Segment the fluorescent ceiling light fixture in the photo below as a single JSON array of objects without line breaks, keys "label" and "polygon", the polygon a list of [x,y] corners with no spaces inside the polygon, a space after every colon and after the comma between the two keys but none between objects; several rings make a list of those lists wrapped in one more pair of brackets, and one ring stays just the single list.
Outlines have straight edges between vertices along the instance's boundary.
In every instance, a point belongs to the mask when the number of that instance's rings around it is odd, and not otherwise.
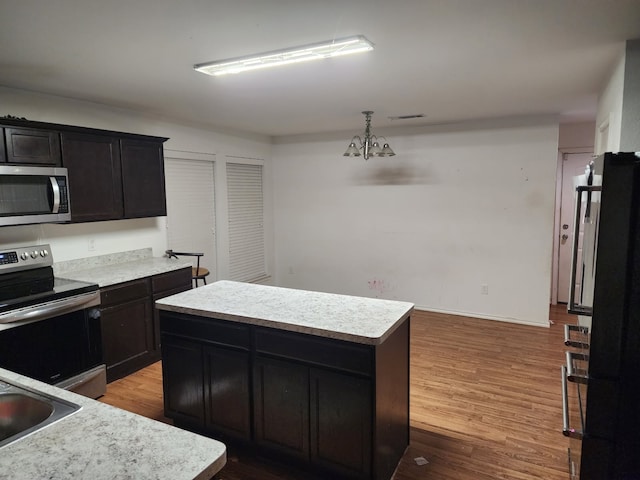
[{"label": "fluorescent ceiling light fixture", "polygon": [[359,35],[314,44],[267,52],[255,55],[235,58],[194,65],[194,69],[205,74],[216,76],[291,64],[358,53],[373,50],[373,44],[363,36]]}]

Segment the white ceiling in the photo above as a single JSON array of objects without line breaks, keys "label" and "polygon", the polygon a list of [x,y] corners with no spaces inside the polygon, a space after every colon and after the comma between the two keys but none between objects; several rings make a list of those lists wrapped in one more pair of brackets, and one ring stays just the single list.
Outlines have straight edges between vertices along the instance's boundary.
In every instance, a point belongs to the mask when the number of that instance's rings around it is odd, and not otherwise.
[{"label": "white ceiling", "polygon": [[[1,0],[0,5],[0,85],[92,101],[141,111],[179,121],[274,136],[363,129],[362,110],[374,110],[373,126],[443,123],[514,115],[557,114],[563,119],[594,119],[597,97],[627,39],[640,38],[640,0],[331,0]],[[364,35],[377,46],[371,53],[222,77],[210,77],[192,70],[194,64],[358,34]],[[389,116],[425,113],[423,120],[390,121]],[[0,111],[1,115],[21,113]]]}]

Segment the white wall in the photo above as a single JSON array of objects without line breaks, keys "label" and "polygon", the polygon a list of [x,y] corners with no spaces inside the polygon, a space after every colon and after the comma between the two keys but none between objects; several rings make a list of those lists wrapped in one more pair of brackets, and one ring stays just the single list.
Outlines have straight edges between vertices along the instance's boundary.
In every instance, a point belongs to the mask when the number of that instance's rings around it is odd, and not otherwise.
[{"label": "white wall", "polygon": [[[0,87],[0,104],[3,110],[0,114],[24,117],[30,120],[89,127],[141,134],[170,137],[164,145],[166,152],[191,152],[211,154],[222,164],[229,155],[265,159],[265,202],[268,269],[272,269],[273,259],[272,251],[270,169],[271,146],[269,138],[264,137],[209,130],[172,123],[158,118],[151,113],[147,114],[91,103]],[[47,225],[0,227],[0,248],[12,246],[42,243],[51,243],[55,261],[60,261],[131,250],[139,248],[152,247],[155,256],[162,255],[167,247],[165,217],[125,220],[67,225]],[[216,208],[226,209],[226,196],[216,197]],[[224,225],[220,225],[216,235],[223,241],[226,230]],[[95,251],[88,251],[89,239],[94,239]]]},{"label": "white wall", "polygon": [[[403,134],[389,133],[388,137],[397,155],[391,158],[362,159],[342,157],[350,135],[327,138],[285,139],[274,145],[274,207],[276,259],[276,283],[281,286],[410,301],[419,308],[536,325],[548,326],[558,133],[558,124],[550,119],[514,120],[417,130]],[[488,295],[481,295],[481,285],[488,285]]]},{"label": "white wall", "polygon": [[622,151],[640,151],[640,39],[626,41],[624,85],[620,149]]},{"label": "white wall", "polygon": [[595,154],[601,154],[607,151],[614,152],[620,151],[620,142],[622,123],[623,95],[624,85],[625,59],[625,54],[624,49],[621,49],[620,55],[599,97],[596,119],[595,146]]},{"label": "white wall", "polygon": [[559,150],[568,153],[580,153],[593,151],[595,138],[594,135],[595,122],[591,121],[589,122],[582,122],[563,124],[559,125],[559,135],[558,146]]}]

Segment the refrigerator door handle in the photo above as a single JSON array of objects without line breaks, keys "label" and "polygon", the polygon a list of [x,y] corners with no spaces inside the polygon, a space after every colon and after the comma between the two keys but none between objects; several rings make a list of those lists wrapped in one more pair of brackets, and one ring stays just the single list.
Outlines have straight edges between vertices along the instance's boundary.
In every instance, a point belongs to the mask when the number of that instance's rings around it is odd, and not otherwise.
[{"label": "refrigerator door handle", "polygon": [[563,425],[563,435],[572,438],[583,439],[583,433],[572,428],[571,428],[569,420],[568,398],[567,375],[567,371],[564,365],[561,367],[562,381],[562,403]]},{"label": "refrigerator door handle", "polygon": [[[565,351],[566,359],[566,366],[567,380],[577,383],[588,384],[589,379],[587,366],[589,359],[589,355],[587,354],[570,351]],[[576,365],[577,362],[581,362],[585,365],[582,368]]]},{"label": "refrigerator door handle", "polygon": [[[588,192],[588,202],[591,202],[591,193],[601,191],[602,186],[580,186],[576,188],[577,196],[574,223],[574,232],[571,269],[570,275],[569,298],[568,312],[572,314],[592,316],[593,307],[581,304],[576,302],[575,293],[577,277],[578,253],[581,214],[582,192]],[[590,210],[590,205],[587,205],[587,210]]]},{"label": "refrigerator door handle", "polygon": [[[587,342],[589,331],[588,327],[579,325],[565,324],[564,327],[564,344],[567,346],[575,347],[583,349],[589,349],[589,343]],[[572,332],[579,336],[577,339],[572,337]]]}]

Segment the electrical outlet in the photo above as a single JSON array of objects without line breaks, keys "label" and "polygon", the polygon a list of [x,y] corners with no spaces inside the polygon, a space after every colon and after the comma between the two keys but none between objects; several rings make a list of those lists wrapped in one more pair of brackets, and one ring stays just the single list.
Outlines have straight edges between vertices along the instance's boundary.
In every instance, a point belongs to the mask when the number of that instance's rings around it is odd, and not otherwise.
[{"label": "electrical outlet", "polygon": [[480,287],[480,293],[483,295],[488,295],[489,293],[489,289],[487,284],[482,284]]},{"label": "electrical outlet", "polygon": [[88,242],[88,251],[95,251],[95,239],[91,238]]}]

